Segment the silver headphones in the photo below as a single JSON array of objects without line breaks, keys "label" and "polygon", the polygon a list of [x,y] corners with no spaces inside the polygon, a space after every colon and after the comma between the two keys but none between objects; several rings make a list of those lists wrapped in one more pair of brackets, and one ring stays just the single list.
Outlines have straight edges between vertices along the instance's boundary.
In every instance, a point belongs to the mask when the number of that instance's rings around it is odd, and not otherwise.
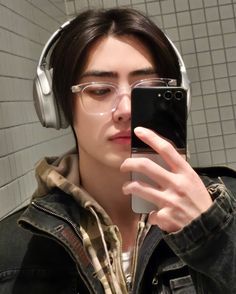
[{"label": "silver headphones", "polygon": [[64,28],[68,26],[71,21],[67,21],[56,31],[52,35],[47,42],[43,49],[38,63],[36,72],[36,76],[33,83],[33,95],[35,108],[39,119],[41,123],[44,127],[58,129],[63,128],[67,128],[69,125],[65,118],[64,114],[57,101],[53,94],[52,87],[52,79],[53,69],[48,69],[47,56],[50,50],[59,38]]},{"label": "silver headphones", "polygon": [[[36,76],[33,83],[33,95],[35,108],[39,119],[41,123],[44,127],[51,128],[59,129],[63,128],[67,128],[69,125],[64,115],[63,111],[57,101],[53,94],[52,87],[52,79],[53,69],[48,69],[47,57],[50,50],[59,38],[64,29],[71,23],[71,20],[61,25],[59,29],[54,32],[47,42],[42,51],[37,67]],[[177,48],[170,39],[166,36],[173,48],[177,56],[179,61],[182,80],[181,86],[187,90],[187,100],[188,112],[190,108],[190,83],[187,74],[185,65],[181,56]]]}]

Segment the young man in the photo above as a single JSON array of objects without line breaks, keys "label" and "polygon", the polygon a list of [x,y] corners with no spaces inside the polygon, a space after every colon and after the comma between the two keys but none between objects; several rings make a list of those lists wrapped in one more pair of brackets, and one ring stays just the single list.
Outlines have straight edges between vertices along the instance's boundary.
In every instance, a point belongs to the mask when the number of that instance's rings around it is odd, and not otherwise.
[{"label": "young man", "polygon": [[[204,169],[197,174],[168,141],[147,129],[137,127],[134,134],[159,153],[168,166],[169,171],[146,158],[130,158],[130,91],[137,85],[145,86],[149,84],[168,86],[170,78],[180,85],[182,79],[178,57],[166,36],[149,20],[138,12],[127,9],[111,9],[106,11],[88,11],[81,14],[62,30],[50,58],[50,65],[53,70],[52,84],[55,98],[73,129],[77,143],[77,150],[55,160],[45,159],[40,162],[36,169],[39,186],[27,208],[4,220],[0,226],[1,241],[0,254],[0,293],[147,293],[234,293],[236,289],[234,281],[235,221],[235,173],[227,169]],[[129,196],[134,193],[153,203],[159,208],[148,215],[133,213]],[[140,172],[152,179],[154,185],[130,180],[130,172]],[[17,219],[21,227],[16,226]]]}]

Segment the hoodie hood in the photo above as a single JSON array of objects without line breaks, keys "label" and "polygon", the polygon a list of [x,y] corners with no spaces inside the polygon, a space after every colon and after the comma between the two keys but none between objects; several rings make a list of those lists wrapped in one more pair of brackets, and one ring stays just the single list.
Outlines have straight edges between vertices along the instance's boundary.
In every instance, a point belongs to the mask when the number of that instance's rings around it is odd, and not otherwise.
[{"label": "hoodie hood", "polygon": [[107,225],[111,225],[112,223],[109,217],[103,208],[80,186],[79,163],[79,159],[78,154],[76,149],[73,149],[59,157],[46,157],[38,162],[36,166],[35,172],[38,186],[32,197],[32,200],[35,200],[35,198],[42,197],[46,195],[55,188],[58,188],[74,198],[80,205],[80,206],[90,210],[90,206],[99,214],[99,218],[101,218],[103,223]]},{"label": "hoodie hood", "polygon": [[69,153],[64,154],[60,157],[46,157],[38,162],[35,169],[36,177],[38,183],[38,187],[34,194],[33,193],[33,198],[41,197],[47,194],[51,190],[56,187],[62,187],[63,183],[69,182],[70,183],[79,186],[80,181],[79,177],[78,166],[78,156],[75,150],[73,150]]}]

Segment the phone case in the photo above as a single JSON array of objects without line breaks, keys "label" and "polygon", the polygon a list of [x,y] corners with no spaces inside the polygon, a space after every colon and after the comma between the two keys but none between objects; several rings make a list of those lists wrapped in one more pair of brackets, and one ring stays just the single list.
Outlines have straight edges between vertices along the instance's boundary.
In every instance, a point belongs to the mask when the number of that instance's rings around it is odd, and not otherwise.
[{"label": "phone case", "polygon": [[[174,144],[181,155],[186,159],[186,132],[187,110],[187,94],[185,89],[178,87],[158,87],[156,88],[153,87],[149,88],[137,88],[132,91],[131,98],[131,127],[132,131],[131,154],[132,158],[144,157],[148,158],[168,170],[169,168],[159,154],[158,154],[148,146],[139,140],[134,134],[133,129],[138,126],[146,127],[153,130],[169,140]],[[158,210],[158,208],[152,203],[139,197],[138,195],[132,195],[131,205],[134,212],[141,213],[148,213],[153,210]],[[131,177],[132,181],[142,181],[151,185],[156,185],[153,181],[141,173],[132,172]]]},{"label": "phone case", "polygon": [[[132,210],[137,213],[148,213],[154,210],[158,210],[158,207],[157,207],[152,203],[139,197],[139,196],[132,194],[131,200]],[[168,167],[159,154],[155,153],[132,153],[131,157],[134,158],[139,158],[146,157],[165,168],[168,169]],[[141,181],[155,186],[156,184],[149,178],[144,175],[144,174],[133,172],[131,176],[132,181]]]}]

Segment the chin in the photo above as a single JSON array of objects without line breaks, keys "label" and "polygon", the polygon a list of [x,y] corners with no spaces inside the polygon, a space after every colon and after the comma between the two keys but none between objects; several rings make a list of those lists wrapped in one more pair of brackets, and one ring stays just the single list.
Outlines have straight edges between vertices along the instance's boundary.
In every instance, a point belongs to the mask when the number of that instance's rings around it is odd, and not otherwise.
[{"label": "chin", "polygon": [[106,161],[110,167],[116,168],[120,169],[121,164],[125,161],[124,160],[130,157],[130,152],[123,152],[125,153],[113,154],[109,154],[111,155],[107,156]]}]

